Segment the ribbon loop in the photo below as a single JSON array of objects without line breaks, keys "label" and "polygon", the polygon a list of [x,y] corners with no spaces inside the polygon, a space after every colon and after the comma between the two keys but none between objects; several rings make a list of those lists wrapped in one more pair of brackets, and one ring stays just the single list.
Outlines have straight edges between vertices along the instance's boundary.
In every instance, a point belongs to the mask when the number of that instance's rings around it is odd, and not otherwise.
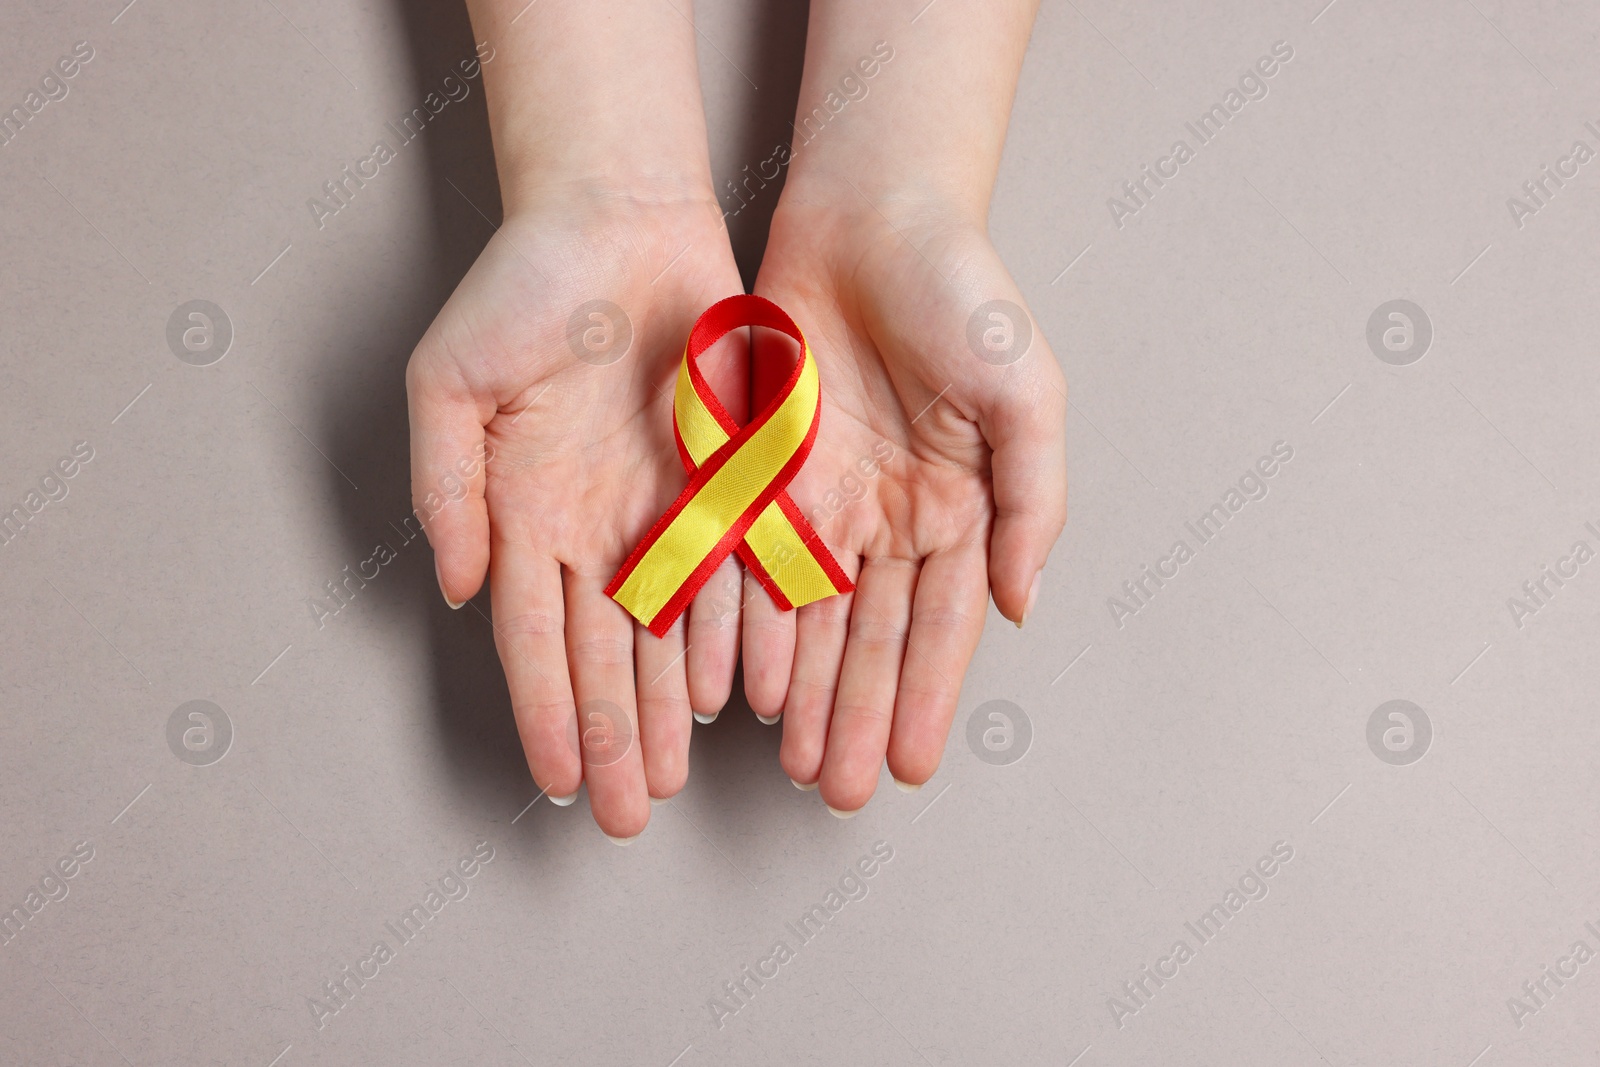
[{"label": "ribbon loop", "polygon": [[[620,568],[604,591],[658,636],[663,637],[723,560],[735,551],[783,611],[854,589],[851,582],[785,490],[812,449],[820,417],[820,382],[816,363],[797,324],[776,304],[755,295],[736,295],[707,309],[692,328],[679,370],[674,399],[674,436],[690,483]],[[699,369],[698,357],[732,330],[750,326],[768,327],[788,335],[800,344],[800,356],[784,386],[758,415],[742,428],[724,407]]]}]

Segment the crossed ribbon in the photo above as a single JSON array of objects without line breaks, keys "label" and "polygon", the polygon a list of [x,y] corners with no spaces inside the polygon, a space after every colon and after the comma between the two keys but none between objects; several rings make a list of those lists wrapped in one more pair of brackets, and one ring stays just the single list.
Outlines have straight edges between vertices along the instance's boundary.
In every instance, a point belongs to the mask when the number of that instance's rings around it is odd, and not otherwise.
[{"label": "crossed ribbon", "polygon": [[[820,382],[816,363],[797,324],[776,304],[755,295],[739,295],[720,301],[703,313],[692,328],[679,370],[674,399],[674,433],[680,457],[690,477],[687,487],[630,555],[604,591],[659,637],[664,636],[719,565],[735,550],[782,611],[854,589],[851,582],[786,491],[813,447],[820,416]],[[697,357],[732,330],[755,325],[781,331],[799,343],[801,353],[786,383],[764,410],[742,428],[721,404],[698,367]]]}]

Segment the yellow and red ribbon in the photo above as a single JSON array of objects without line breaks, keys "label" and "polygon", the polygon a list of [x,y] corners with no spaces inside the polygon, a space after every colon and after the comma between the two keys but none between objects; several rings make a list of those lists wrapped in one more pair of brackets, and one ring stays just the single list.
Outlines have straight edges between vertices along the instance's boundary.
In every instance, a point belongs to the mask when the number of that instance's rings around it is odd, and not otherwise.
[{"label": "yellow and red ribbon", "polygon": [[[692,328],[679,370],[674,399],[674,432],[680,457],[690,477],[687,487],[630,555],[604,591],[659,637],[664,636],[719,565],[734,551],[783,611],[854,589],[851,582],[786,491],[813,447],[820,418],[820,381],[816,363],[797,324],[775,304],[755,295],[739,295],[720,301],[705,312]],[[765,408],[742,428],[718,399],[698,367],[698,357],[729,332],[747,326],[767,327],[788,335],[800,344],[800,355],[787,381]]]}]

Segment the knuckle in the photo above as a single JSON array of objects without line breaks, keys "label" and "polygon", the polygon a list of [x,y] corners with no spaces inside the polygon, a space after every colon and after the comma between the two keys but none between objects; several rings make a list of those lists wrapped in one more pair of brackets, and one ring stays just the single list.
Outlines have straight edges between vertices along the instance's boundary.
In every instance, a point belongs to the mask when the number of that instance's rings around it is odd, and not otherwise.
[{"label": "knuckle", "polygon": [[813,710],[827,711],[831,706],[835,687],[833,681],[798,675],[794,675],[791,680],[785,704],[785,716],[791,716],[798,712]]},{"label": "knuckle", "polygon": [[848,623],[851,613],[851,596],[834,596],[805,605],[801,610],[806,613],[809,620],[827,628],[843,627]]},{"label": "knuckle", "polygon": [[728,628],[738,621],[741,614],[738,595],[721,596],[723,595],[707,596],[703,593],[691,605],[688,625],[690,632],[715,631]]},{"label": "knuckle", "polygon": [[858,636],[852,635],[851,642],[853,651],[872,663],[881,664],[898,672],[905,659],[907,647],[903,635],[885,634],[866,634]]},{"label": "knuckle", "polygon": [[893,710],[891,704],[872,702],[837,703],[835,710],[835,718],[850,719],[875,724],[889,723],[893,717]]},{"label": "knuckle", "polygon": [[521,721],[526,722],[533,730],[564,732],[567,719],[575,713],[575,704],[569,699],[553,696],[541,696],[534,699],[520,702],[514,704],[514,715]]},{"label": "knuckle", "polygon": [[792,640],[794,633],[793,620],[789,614],[762,614],[748,611],[743,618],[743,625],[746,638],[786,640]]},{"label": "knuckle", "polygon": [[893,650],[903,646],[906,636],[904,629],[897,627],[892,621],[881,618],[870,612],[863,614],[858,614],[853,618],[850,633],[850,643],[861,645],[863,651]]},{"label": "knuckle", "polygon": [[964,632],[971,629],[976,619],[975,613],[968,609],[955,606],[924,607],[916,612],[916,623],[934,630]]},{"label": "knuckle", "polygon": [[502,635],[513,640],[525,638],[541,638],[560,634],[563,629],[563,619],[555,613],[544,611],[533,611],[515,614],[497,623],[497,628]]},{"label": "knuckle", "polygon": [[633,657],[632,639],[609,635],[593,635],[576,640],[571,647],[571,654],[574,661],[609,667],[631,665]]},{"label": "knuckle", "polygon": [[642,720],[671,722],[687,720],[691,713],[691,705],[686,695],[657,695],[645,690],[639,694],[639,714]]}]

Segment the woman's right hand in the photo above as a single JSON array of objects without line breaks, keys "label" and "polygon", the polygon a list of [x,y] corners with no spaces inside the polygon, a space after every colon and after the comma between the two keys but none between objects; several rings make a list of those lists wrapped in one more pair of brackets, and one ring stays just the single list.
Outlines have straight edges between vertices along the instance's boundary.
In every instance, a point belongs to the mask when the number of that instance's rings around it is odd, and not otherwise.
[{"label": "woman's right hand", "polygon": [[[671,397],[686,336],[703,308],[743,289],[714,198],[675,200],[581,186],[524,201],[490,242],[417,346],[408,368],[414,507],[425,517],[445,598],[456,605],[474,596],[488,576],[495,636],[528,764],[536,782],[558,804],[587,780],[594,819],[612,839],[631,839],[649,822],[650,798],[670,798],[685,784],[692,711],[713,717],[728,699],[738,652],[740,595],[738,563],[730,558],[667,637],[658,640],[602,591],[631,550],[687,483],[673,440]],[[734,336],[700,360],[718,393],[741,418],[747,370],[745,341]]]}]

